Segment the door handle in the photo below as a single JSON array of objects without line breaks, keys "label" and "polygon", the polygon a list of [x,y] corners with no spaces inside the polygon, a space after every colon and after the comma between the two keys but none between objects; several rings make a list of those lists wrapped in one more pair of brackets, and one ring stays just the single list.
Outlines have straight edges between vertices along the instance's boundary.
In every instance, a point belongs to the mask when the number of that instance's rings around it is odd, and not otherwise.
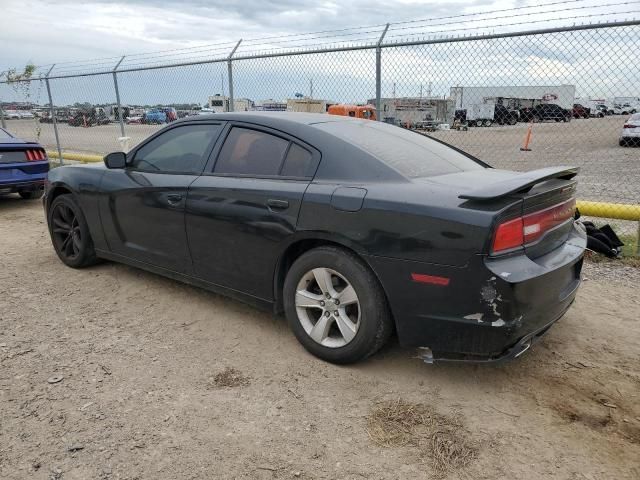
[{"label": "door handle", "polygon": [[183,195],[179,194],[171,194],[167,195],[167,201],[169,205],[174,206],[178,205],[182,200],[183,199]]},{"label": "door handle", "polygon": [[285,200],[274,199],[270,199],[267,201],[267,205],[270,209],[279,210],[284,210],[288,208],[289,206],[289,202]]}]

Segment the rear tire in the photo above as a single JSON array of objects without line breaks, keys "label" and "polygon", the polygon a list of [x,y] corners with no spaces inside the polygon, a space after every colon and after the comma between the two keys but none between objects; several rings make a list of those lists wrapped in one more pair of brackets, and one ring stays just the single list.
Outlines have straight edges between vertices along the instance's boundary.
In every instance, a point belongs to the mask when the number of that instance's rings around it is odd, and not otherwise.
[{"label": "rear tire", "polygon": [[73,268],[83,268],[94,264],[98,261],[85,217],[71,194],[63,194],[54,199],[47,213],[47,218],[51,237],[54,248],[61,261],[66,265]]},{"label": "rear tire", "polygon": [[34,190],[29,190],[19,191],[18,193],[22,199],[29,200],[33,200],[38,199],[42,197],[44,192],[43,188],[38,188]]},{"label": "rear tire", "polygon": [[298,340],[310,353],[328,362],[339,364],[349,364],[365,359],[380,349],[388,341],[393,329],[393,323],[384,292],[376,277],[366,264],[354,254],[341,248],[327,246],[310,250],[297,259],[288,271],[284,284],[283,295],[284,310],[290,327]]}]

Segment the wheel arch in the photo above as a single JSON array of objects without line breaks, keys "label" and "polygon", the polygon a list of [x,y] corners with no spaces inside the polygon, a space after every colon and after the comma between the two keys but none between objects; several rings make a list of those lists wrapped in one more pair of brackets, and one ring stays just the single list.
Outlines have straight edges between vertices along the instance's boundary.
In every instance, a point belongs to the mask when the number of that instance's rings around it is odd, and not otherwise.
[{"label": "wheel arch", "polygon": [[273,286],[274,304],[274,313],[279,314],[284,311],[283,302],[283,289],[286,276],[294,261],[309,250],[323,246],[333,246],[346,250],[361,260],[370,270],[378,281],[384,293],[388,304],[388,297],[383,283],[374,268],[371,266],[366,257],[367,253],[360,245],[345,239],[340,238],[324,232],[308,232],[292,240],[284,249],[282,253],[279,257],[274,272]]},{"label": "wheel arch", "polygon": [[58,196],[66,194],[75,194],[72,188],[66,184],[62,183],[54,183],[48,190],[46,194],[46,209],[48,212],[48,209],[51,204]]}]

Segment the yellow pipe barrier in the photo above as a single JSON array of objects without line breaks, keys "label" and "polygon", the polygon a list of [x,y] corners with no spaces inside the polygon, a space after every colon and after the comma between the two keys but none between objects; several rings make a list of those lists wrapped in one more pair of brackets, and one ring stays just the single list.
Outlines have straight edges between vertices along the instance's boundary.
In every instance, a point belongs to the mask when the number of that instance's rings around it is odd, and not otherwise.
[{"label": "yellow pipe barrier", "polygon": [[640,221],[640,205],[624,204],[597,202],[585,201],[577,201],[577,207],[582,215],[587,216],[625,220],[634,221]]},{"label": "yellow pipe barrier", "polygon": [[[77,153],[64,152],[62,155],[63,159],[79,161],[85,163],[102,162],[104,157],[103,156]],[[57,151],[48,150],[47,153],[48,158],[54,158],[58,160],[59,156]]]}]

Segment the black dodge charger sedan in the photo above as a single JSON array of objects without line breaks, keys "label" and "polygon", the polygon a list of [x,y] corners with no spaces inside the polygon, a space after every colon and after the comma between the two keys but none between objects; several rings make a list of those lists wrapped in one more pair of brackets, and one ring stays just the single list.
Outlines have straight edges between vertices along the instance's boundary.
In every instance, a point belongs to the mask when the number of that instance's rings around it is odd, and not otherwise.
[{"label": "black dodge charger sedan", "polygon": [[179,120],[152,135],[128,153],[117,152],[105,156],[105,165],[71,165],[52,170],[46,189],[45,208],[53,245],[60,259],[71,268],[87,267],[101,258],[126,263],[286,314],[291,329],[305,348],[318,357],[334,363],[356,362],[376,352],[395,330],[402,346],[421,347],[425,360],[496,361],[519,356],[558,320],[574,302],[587,238],[574,219],[577,168],[549,168],[523,173],[494,169],[479,160],[429,137],[383,123],[321,114],[285,113],[226,113]]}]

